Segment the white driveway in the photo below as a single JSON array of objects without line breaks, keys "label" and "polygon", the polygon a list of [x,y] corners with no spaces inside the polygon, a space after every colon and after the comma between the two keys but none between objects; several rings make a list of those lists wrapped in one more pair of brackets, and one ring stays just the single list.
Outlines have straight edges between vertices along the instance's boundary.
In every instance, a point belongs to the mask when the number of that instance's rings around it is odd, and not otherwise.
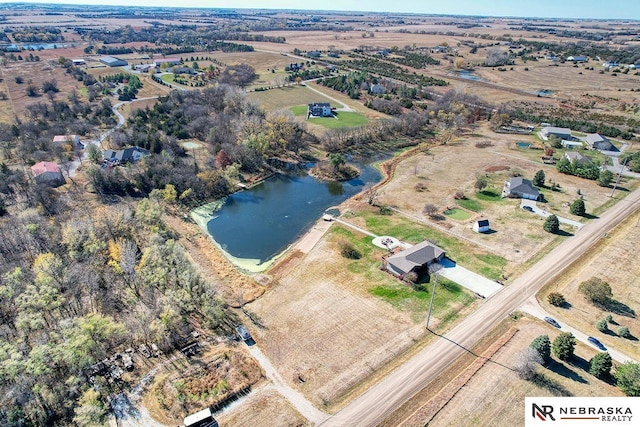
[{"label": "white driveway", "polygon": [[440,275],[485,298],[489,297],[503,288],[503,286],[497,282],[486,278],[467,269],[458,265],[449,259],[445,258],[441,263],[442,267],[439,271]]},{"label": "white driveway", "polygon": [[[522,199],[521,202],[520,207],[528,206],[532,208],[531,212],[538,215],[546,218],[552,214],[545,210],[538,208],[536,201],[532,200]],[[560,223],[566,224],[572,226],[576,228],[581,228],[584,224],[580,223],[580,222],[558,216],[556,215]]]}]

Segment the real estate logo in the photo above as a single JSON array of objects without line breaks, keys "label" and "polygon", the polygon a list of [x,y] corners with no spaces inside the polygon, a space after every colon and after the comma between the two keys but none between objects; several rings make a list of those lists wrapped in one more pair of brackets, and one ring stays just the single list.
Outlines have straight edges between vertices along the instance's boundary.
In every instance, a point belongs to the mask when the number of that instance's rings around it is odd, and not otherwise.
[{"label": "real estate logo", "polygon": [[548,425],[561,427],[566,426],[578,426],[583,427],[608,425],[619,426],[633,426],[640,425],[640,397],[525,397],[525,427]]}]

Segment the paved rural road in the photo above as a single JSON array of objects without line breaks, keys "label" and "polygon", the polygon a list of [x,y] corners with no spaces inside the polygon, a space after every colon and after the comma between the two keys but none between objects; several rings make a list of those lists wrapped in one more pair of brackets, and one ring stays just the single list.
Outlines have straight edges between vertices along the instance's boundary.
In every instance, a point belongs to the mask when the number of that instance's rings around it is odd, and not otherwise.
[{"label": "paved rural road", "polygon": [[640,205],[640,190],[635,190],[599,218],[581,228],[574,236],[567,239],[507,287],[490,298],[473,313],[449,332],[409,360],[323,423],[322,426],[374,426],[382,421],[436,377],[445,369],[486,334],[511,312],[520,306],[546,283],[581,256],[607,232],[636,210]]}]

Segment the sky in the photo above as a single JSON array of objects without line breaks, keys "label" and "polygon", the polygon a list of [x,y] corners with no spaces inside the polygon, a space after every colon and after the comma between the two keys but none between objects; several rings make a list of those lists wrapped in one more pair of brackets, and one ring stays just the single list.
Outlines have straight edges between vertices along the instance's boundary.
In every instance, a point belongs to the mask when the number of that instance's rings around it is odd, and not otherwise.
[{"label": "sky", "polygon": [[[399,12],[441,14],[534,17],[571,18],[591,18],[610,19],[614,18],[633,19],[640,20],[640,0],[437,0],[328,0],[316,2],[305,0],[191,0],[184,2],[173,0],[33,0],[26,3],[43,3],[109,5],[187,7],[290,9],[316,9],[350,11]],[[0,4],[13,1],[0,0]]]}]

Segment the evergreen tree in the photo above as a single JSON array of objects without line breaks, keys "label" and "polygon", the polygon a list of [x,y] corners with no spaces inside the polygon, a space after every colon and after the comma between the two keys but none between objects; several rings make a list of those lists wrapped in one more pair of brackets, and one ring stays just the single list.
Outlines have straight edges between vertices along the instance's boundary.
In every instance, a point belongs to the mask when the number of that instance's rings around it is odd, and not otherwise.
[{"label": "evergreen tree", "polygon": [[529,347],[537,351],[541,357],[544,363],[549,362],[551,355],[551,343],[548,335],[542,335],[535,338],[531,343]]},{"label": "evergreen tree", "polygon": [[585,205],[583,199],[579,198],[572,203],[570,207],[570,212],[575,215],[581,216],[585,215],[586,211]]},{"label": "evergreen tree", "polygon": [[573,356],[575,348],[576,342],[575,337],[571,333],[567,333],[563,332],[558,335],[554,340],[552,346],[553,353],[561,360],[569,360]]},{"label": "evergreen tree", "polygon": [[538,170],[540,171],[537,171],[533,179],[533,184],[538,187],[540,187],[544,186],[545,182],[545,174],[543,170]]},{"label": "evergreen tree", "polygon": [[550,233],[557,233],[559,230],[559,221],[556,215],[553,214],[546,218],[546,219],[543,226],[544,230]]},{"label": "evergreen tree", "polygon": [[610,375],[610,371],[612,367],[612,360],[610,355],[606,352],[602,352],[595,355],[589,362],[589,373],[600,379],[606,378]]}]

